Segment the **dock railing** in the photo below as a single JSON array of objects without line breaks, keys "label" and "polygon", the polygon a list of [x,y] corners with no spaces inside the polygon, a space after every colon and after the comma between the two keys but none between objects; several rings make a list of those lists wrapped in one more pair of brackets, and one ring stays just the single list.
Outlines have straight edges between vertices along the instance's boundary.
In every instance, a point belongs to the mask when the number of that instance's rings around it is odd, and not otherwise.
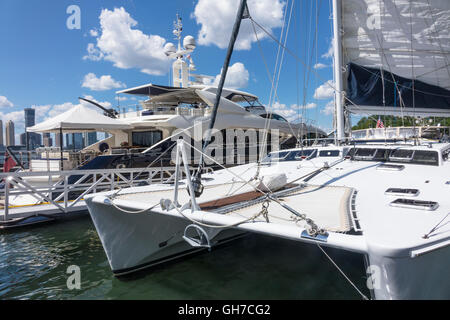
[{"label": "dock railing", "polygon": [[[8,221],[11,208],[24,207],[28,207],[31,215],[34,210],[33,205],[42,204],[48,204],[58,209],[62,213],[67,213],[75,209],[77,204],[88,194],[118,189],[122,187],[129,187],[147,185],[155,183],[169,183],[174,180],[175,167],[150,167],[145,169],[141,168],[107,169],[83,170],[30,172],[22,172],[0,173],[0,181],[4,181],[4,188],[0,190],[0,196],[4,197],[3,221]],[[15,198],[28,194],[28,199],[32,199],[32,203],[17,205],[12,203]],[[192,167],[188,167],[192,174],[198,168]],[[205,168],[204,172],[211,172],[212,168]],[[186,176],[184,168],[181,171],[182,177]]]}]

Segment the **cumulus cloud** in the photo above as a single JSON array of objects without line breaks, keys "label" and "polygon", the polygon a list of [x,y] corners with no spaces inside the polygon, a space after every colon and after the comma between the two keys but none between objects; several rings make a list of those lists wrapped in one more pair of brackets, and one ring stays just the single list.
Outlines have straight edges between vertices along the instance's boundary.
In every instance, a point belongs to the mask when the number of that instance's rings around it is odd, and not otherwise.
[{"label": "cumulus cloud", "polygon": [[322,63],[318,63],[314,65],[313,68],[316,69],[323,69],[328,67],[329,66]]},{"label": "cumulus cloud", "polygon": [[293,104],[289,106],[285,105],[287,104],[282,104],[278,102],[276,102],[272,105],[272,109],[271,111],[281,115],[287,119],[288,121],[292,121],[297,119],[300,111],[300,114],[303,109],[312,109],[317,107],[317,104],[313,103],[308,103],[305,105],[301,105]]},{"label": "cumulus cloud", "polygon": [[120,88],[125,87],[125,84],[121,82],[115,80],[110,76],[112,75],[104,75],[99,78],[93,73],[88,73],[84,78],[82,85],[82,86],[94,91],[103,91],[110,90],[116,88]]},{"label": "cumulus cloud", "polygon": [[138,24],[123,7],[112,10],[103,9],[99,17],[100,23],[100,31],[95,30],[90,34],[93,35],[97,32],[96,44],[90,43],[87,48],[88,54],[82,59],[97,61],[102,60],[111,61],[115,67],[123,69],[138,68],[144,73],[154,75],[161,75],[167,73],[170,61],[164,53],[163,48],[166,40],[158,35],[149,35],[145,34],[140,30],[135,28]]},{"label": "cumulus cloud", "polygon": [[328,51],[321,56],[322,58],[329,59],[333,57],[334,53],[334,40],[332,39],[329,46]]},{"label": "cumulus cloud", "polygon": [[[192,14],[192,18],[201,26],[198,36],[198,43],[201,45],[215,45],[222,49],[227,48],[238,6],[240,0],[199,0]],[[271,32],[273,28],[281,27],[283,22],[283,10],[286,2],[280,0],[249,0],[248,5],[251,16],[268,31]],[[252,43],[256,40],[251,22],[247,19],[242,21],[240,31],[235,46],[236,50],[250,50]],[[257,27],[255,26],[259,40],[267,36]]]},{"label": "cumulus cloud", "polygon": [[14,105],[13,103],[8,100],[5,96],[0,96],[0,107],[13,107]]},{"label": "cumulus cloud", "polygon": [[334,83],[332,80],[328,80],[328,81],[321,85],[315,90],[314,94],[314,98],[322,100],[323,99],[328,99],[334,97],[334,91],[333,86],[334,88]]},{"label": "cumulus cloud", "polygon": [[[224,86],[228,88],[235,89],[244,88],[248,85],[249,77],[249,72],[245,67],[243,63],[237,62],[228,68],[227,74]],[[213,85],[218,86],[220,79],[220,73],[214,79]]]},{"label": "cumulus cloud", "polygon": [[320,112],[326,115],[330,115],[334,114],[335,108],[334,101],[332,100],[330,100]]}]

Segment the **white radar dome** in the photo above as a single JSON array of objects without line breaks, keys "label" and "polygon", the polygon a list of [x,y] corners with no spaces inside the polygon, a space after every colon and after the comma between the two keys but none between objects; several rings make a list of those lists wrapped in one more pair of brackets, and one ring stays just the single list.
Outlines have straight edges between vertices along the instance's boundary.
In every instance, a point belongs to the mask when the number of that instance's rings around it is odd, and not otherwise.
[{"label": "white radar dome", "polygon": [[196,48],[196,44],[195,40],[193,36],[188,35],[188,36],[185,37],[183,41],[183,47],[188,50],[194,50]]},{"label": "white radar dome", "polygon": [[166,45],[164,47],[164,53],[168,56],[172,54],[176,53],[176,49],[174,44],[172,43],[166,43]]}]

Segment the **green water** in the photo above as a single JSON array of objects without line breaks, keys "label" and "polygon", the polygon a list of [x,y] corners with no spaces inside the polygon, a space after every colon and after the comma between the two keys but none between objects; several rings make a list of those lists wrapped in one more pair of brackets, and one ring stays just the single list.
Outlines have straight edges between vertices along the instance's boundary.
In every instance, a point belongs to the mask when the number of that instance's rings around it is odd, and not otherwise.
[{"label": "green water", "polygon": [[[0,233],[0,299],[360,299],[360,297],[317,247],[253,234],[224,246],[151,270],[143,271],[132,277],[118,279],[113,276],[95,229],[90,219],[86,217],[13,232]],[[366,295],[365,283],[364,264],[361,256],[354,254],[341,254],[337,251],[327,251]],[[78,265],[81,271],[81,289],[68,290],[66,283],[69,276],[66,272],[69,265]]]}]

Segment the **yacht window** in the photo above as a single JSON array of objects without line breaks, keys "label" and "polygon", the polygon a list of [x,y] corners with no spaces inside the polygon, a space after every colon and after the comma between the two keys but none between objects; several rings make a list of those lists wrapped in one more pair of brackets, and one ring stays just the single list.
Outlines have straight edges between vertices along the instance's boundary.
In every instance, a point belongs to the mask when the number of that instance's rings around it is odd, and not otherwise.
[{"label": "yacht window", "polygon": [[338,150],[323,150],[319,152],[319,157],[338,157],[340,155],[340,151]]},{"label": "yacht window", "polygon": [[397,195],[412,196],[416,196],[419,194],[419,190],[417,189],[399,188],[388,188],[385,192],[385,194],[390,195]]},{"label": "yacht window", "polygon": [[401,149],[397,149],[392,151],[391,152],[389,158],[391,160],[396,161],[400,161],[409,162],[412,160],[414,151],[412,150]]},{"label": "yacht window", "polygon": [[305,150],[301,150],[294,152],[294,159],[291,160],[299,160],[315,158],[317,155],[317,149],[309,149]]},{"label": "yacht window", "polygon": [[433,164],[438,165],[438,153],[435,151],[431,151],[417,150],[414,152],[413,161],[414,163],[425,164]]},{"label": "yacht window", "polygon": [[391,202],[390,205],[396,207],[410,208],[414,209],[429,210],[429,211],[436,210],[436,208],[440,205],[436,202],[430,201],[416,200],[399,198]]},{"label": "yacht window", "polygon": [[397,149],[392,151],[389,157],[389,161],[396,162],[407,162],[415,164],[434,165],[439,165],[438,153],[437,151],[419,150],[413,150]]},{"label": "yacht window", "polygon": [[135,146],[145,147],[149,147],[162,140],[162,132],[160,131],[145,131],[143,132],[132,132],[132,145]]},{"label": "yacht window", "polygon": [[351,149],[348,154],[351,158],[355,160],[374,161],[385,161],[386,159],[386,149],[366,148],[354,148],[356,149]]},{"label": "yacht window", "polygon": [[278,161],[283,161],[290,153],[290,151],[285,151],[283,152],[272,152],[267,155],[262,161],[264,163]]},{"label": "yacht window", "polygon": [[260,116],[267,119],[267,118],[281,121],[288,122],[286,119],[279,115],[274,113],[268,113],[264,114],[261,114]]}]

